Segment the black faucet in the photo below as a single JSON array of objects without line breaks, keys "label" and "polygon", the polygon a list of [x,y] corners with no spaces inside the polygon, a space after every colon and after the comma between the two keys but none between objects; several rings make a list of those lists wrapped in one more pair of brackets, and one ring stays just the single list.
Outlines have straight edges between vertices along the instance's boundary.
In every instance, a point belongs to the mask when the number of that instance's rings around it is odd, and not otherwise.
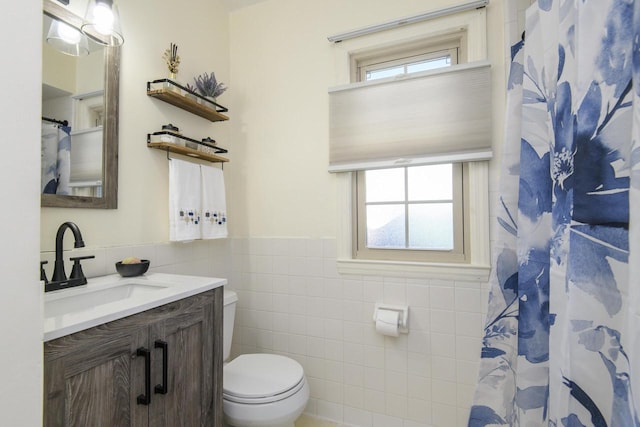
[{"label": "black faucet", "polygon": [[71,229],[74,235],[75,242],[74,243],[74,248],[80,248],[85,246],[81,233],[77,225],[72,222],[64,222],[58,229],[56,236],[56,251],[54,269],[52,281],[64,281],[68,279],[65,272],[63,254],[62,256],[63,248],[63,240],[64,234],[67,228]]},{"label": "black faucet", "polygon": [[82,271],[79,260],[91,258],[95,256],[88,256],[72,258],[74,262],[74,267],[70,278],[68,279],[65,272],[63,253],[63,238],[66,230],[70,228],[74,235],[74,248],[80,248],[85,246],[81,233],[77,225],[72,222],[65,222],[58,228],[56,236],[56,251],[53,276],[50,282],[46,282],[46,276],[44,276],[45,284],[45,292],[86,284],[87,280]]}]

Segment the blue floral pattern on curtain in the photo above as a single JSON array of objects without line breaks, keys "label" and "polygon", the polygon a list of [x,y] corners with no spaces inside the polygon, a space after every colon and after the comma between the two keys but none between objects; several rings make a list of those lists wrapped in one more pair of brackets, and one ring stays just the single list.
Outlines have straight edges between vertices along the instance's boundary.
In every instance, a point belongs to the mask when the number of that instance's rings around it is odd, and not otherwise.
[{"label": "blue floral pattern on curtain", "polygon": [[637,142],[640,128],[640,6],[633,0],[540,0],[527,11],[526,40],[513,46],[507,100],[506,124],[498,218],[499,225],[478,384],[468,426],[640,426],[640,248],[640,226],[640,149]]},{"label": "blue floral pattern on curtain", "polygon": [[70,180],[71,164],[70,154],[71,152],[71,127],[60,125],[42,121],[41,146],[41,185],[42,193],[46,194],[71,195],[69,184]]}]

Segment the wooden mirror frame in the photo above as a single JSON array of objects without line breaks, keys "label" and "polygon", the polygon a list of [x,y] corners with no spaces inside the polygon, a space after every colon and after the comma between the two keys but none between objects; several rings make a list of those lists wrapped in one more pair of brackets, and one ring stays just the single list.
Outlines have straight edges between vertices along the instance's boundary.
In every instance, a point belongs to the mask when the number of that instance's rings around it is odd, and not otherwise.
[{"label": "wooden mirror frame", "polygon": [[[104,46],[105,51],[104,114],[103,133],[103,162],[102,197],[75,196],[65,195],[41,194],[41,207],[117,209],[118,168],[119,98],[120,46]],[[43,0],[43,13],[53,18],[66,23],[78,29],[82,26],[83,19],[51,0]],[[100,39],[99,34],[91,34],[95,39]]]}]

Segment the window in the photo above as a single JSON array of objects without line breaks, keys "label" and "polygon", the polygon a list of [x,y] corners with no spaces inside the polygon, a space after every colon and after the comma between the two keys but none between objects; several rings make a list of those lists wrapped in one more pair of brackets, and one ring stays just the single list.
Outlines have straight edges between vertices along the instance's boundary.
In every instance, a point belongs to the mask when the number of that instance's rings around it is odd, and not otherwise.
[{"label": "window", "polygon": [[[358,171],[355,175],[356,201],[354,219],[354,258],[361,259],[430,262],[465,262],[468,252],[465,248],[465,237],[463,167],[461,163],[414,166]],[[390,51],[386,49],[365,56],[353,58],[356,69],[355,77],[360,81],[366,81],[446,67],[457,64],[460,38],[437,43],[399,46]]]},{"label": "window", "polygon": [[425,41],[408,43],[388,49],[379,49],[363,54],[353,56],[352,61],[353,70],[352,75],[352,81],[369,81],[389,77],[394,77],[401,74],[408,74],[446,67],[460,63],[465,62],[463,57],[460,53],[465,41],[463,32],[453,38],[442,41]]},{"label": "window", "polygon": [[[329,89],[330,108],[329,171],[335,174],[338,186],[337,271],[343,274],[486,282],[489,275],[488,160],[491,156],[491,109],[490,66],[487,61],[486,10],[479,9],[446,16],[396,29],[351,39],[334,45],[336,62],[336,86]],[[433,177],[437,169],[448,178]],[[383,189],[379,183],[392,185]]]},{"label": "window", "polygon": [[452,48],[447,50],[433,51],[427,53],[411,55],[398,59],[380,60],[374,63],[361,62],[359,66],[359,81],[368,81],[388,77],[393,77],[400,74],[406,74],[424,71],[451,66],[458,63],[458,48]]},{"label": "window", "polygon": [[455,52],[438,52],[433,57],[415,58],[410,62],[396,65],[388,63],[377,64],[380,68],[369,67],[363,70],[364,75],[363,81],[368,81],[388,77],[392,77],[399,74],[405,74],[423,71],[450,66],[453,62],[455,64],[456,58],[451,54]]},{"label": "window", "polygon": [[431,261],[464,262],[468,252],[465,248],[465,233],[467,229],[464,212],[465,189],[464,168],[461,163],[414,166],[362,171],[356,172],[356,202],[354,219],[355,241],[355,257],[361,259],[395,260],[408,261]]}]

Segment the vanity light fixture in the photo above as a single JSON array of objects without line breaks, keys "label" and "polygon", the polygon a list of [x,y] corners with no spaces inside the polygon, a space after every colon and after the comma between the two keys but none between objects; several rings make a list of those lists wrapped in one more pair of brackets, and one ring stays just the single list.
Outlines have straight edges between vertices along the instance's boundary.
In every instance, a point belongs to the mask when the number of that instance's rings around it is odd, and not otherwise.
[{"label": "vanity light fixture", "polygon": [[63,53],[72,56],[85,56],[89,54],[89,50],[87,36],[76,29],[65,23],[56,19],[53,19],[49,28],[48,34],[46,38],[47,43]]},{"label": "vanity light fixture", "polygon": [[100,38],[94,38],[97,43],[108,46],[119,46],[123,44],[124,40],[120,26],[120,20],[117,7],[113,0],[90,0],[88,3],[85,18],[85,24],[82,25],[81,30],[85,35],[89,31],[95,31]]}]

